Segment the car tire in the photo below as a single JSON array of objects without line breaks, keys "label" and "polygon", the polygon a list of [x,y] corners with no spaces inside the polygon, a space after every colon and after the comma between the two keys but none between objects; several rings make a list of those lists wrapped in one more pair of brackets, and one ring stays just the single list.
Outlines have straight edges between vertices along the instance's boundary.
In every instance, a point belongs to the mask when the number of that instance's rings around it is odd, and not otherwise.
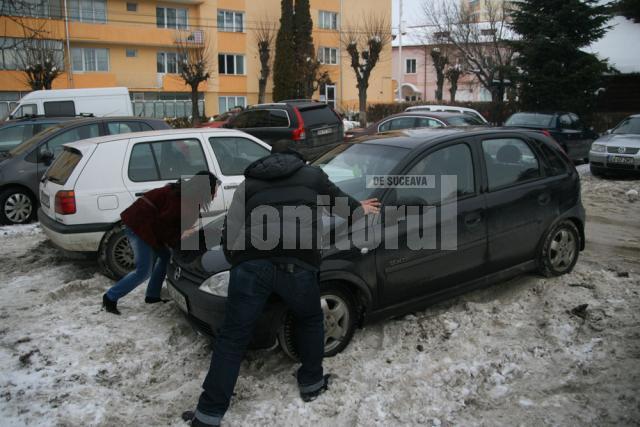
[{"label": "car tire", "polygon": [[600,177],[604,176],[604,170],[601,168],[594,166],[590,164],[590,171],[593,176]]},{"label": "car tire", "polygon": [[[351,293],[346,289],[335,284],[321,286],[321,303],[324,314],[325,342],[324,357],[332,357],[344,350],[351,340],[355,331],[358,317],[357,305]],[[286,311],[283,321],[278,333],[278,341],[283,351],[294,360],[299,360],[295,339],[295,319],[291,311]]]},{"label": "car tire", "polygon": [[101,272],[106,276],[114,280],[119,280],[131,271],[135,267],[133,253],[125,233],[125,229],[123,225],[119,224],[106,233],[103,238],[98,251],[98,262]]},{"label": "car tire", "polygon": [[28,190],[16,187],[12,187],[0,192],[0,225],[5,225],[24,224],[34,220],[37,212],[37,203],[35,199]]},{"label": "car tire", "polygon": [[571,221],[565,220],[556,225],[546,234],[541,247],[538,259],[538,267],[540,274],[546,277],[551,277],[563,275],[571,272],[577,262],[581,245],[580,238],[580,234],[575,224]]}]

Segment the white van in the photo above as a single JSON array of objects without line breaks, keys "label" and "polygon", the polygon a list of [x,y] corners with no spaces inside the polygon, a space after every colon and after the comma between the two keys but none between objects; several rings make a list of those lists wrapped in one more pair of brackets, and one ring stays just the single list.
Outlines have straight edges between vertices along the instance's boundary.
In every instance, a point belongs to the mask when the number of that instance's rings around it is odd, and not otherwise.
[{"label": "white van", "polygon": [[133,116],[133,111],[128,89],[124,87],[112,87],[108,88],[72,89],[50,90],[40,90],[31,92],[23,97],[8,119],[14,119],[32,115],[47,116],[73,116],[85,114],[97,117],[120,116]]},{"label": "white van", "polygon": [[244,170],[252,162],[269,154],[271,146],[254,137],[238,130],[201,128],[167,130],[106,136],[65,144],[64,150],[53,163],[41,181],[39,194],[41,206],[37,214],[42,228],[54,244],[68,251],[98,253],[98,262],[104,274],[115,279],[120,278],[133,268],[133,257],[120,220],[120,213],[146,192],[175,181],[185,175],[192,175],[201,170],[210,170],[221,180],[220,190],[211,207],[211,214],[228,209],[236,188],[244,181]]}]

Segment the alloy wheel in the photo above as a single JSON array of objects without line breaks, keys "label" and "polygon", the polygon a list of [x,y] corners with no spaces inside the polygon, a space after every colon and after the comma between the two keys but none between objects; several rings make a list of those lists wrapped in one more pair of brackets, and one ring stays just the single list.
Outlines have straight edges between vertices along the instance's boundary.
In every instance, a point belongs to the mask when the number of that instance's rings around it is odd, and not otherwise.
[{"label": "alloy wheel", "polygon": [[349,332],[350,322],[348,305],[342,298],[336,295],[325,295],[321,297],[321,305],[324,315],[324,335],[325,353],[334,349],[339,345]]},{"label": "alloy wheel", "polygon": [[16,224],[20,224],[26,222],[31,217],[33,210],[33,203],[29,196],[23,193],[14,193],[7,198],[4,205],[4,213],[7,219]]},{"label": "alloy wheel", "polygon": [[113,251],[114,259],[120,268],[124,271],[128,271],[132,270],[135,266],[134,261],[134,256],[133,251],[126,236],[123,235],[118,238],[113,247]]},{"label": "alloy wheel", "polygon": [[549,257],[552,267],[559,271],[563,271],[569,269],[573,262],[577,252],[577,242],[572,233],[565,229],[561,229],[557,231],[550,244]]}]

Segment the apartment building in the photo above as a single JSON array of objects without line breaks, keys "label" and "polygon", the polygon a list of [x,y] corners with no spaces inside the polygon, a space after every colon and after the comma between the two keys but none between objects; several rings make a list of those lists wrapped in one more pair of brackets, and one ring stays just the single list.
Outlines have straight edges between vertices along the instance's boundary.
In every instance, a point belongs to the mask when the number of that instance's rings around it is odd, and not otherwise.
[{"label": "apartment building", "polygon": [[[169,1],[141,0],[20,0],[31,6],[18,12],[2,14],[22,16],[0,16],[0,115],[9,108],[11,100],[16,100],[29,90],[16,62],[16,52],[4,47],[24,37],[24,25],[34,28],[46,28],[47,38],[54,40],[64,59],[64,73],[54,81],[53,88],[75,88],[125,86],[130,90],[136,114],[160,117],[185,116],[190,112],[189,89],[177,75],[179,58],[176,40],[183,38],[197,46],[207,43],[212,66],[210,79],[202,85],[200,107],[209,116],[223,112],[234,106],[254,104],[258,99],[258,78],[260,66],[254,33],[259,22],[267,21],[278,22],[280,15],[280,0],[175,0]],[[319,88],[316,97],[344,110],[357,109],[357,92],[355,76],[340,46],[340,32],[349,26],[357,25],[370,10],[391,15],[391,0],[311,0],[311,12],[314,23],[313,35],[318,57],[331,76],[332,84]],[[370,79],[369,102],[389,102],[393,100],[391,46],[388,47]],[[267,100],[271,100],[272,81],[267,88]]]}]

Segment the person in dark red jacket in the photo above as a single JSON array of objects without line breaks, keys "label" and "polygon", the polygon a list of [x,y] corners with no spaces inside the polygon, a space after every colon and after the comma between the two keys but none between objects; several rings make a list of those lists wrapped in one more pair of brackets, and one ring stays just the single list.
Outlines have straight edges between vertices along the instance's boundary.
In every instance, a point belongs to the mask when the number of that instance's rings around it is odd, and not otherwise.
[{"label": "person in dark red jacket", "polygon": [[198,218],[201,208],[206,211],[215,194],[218,181],[214,174],[203,170],[189,180],[181,181],[147,192],[121,214],[126,234],[134,253],[135,269],[119,281],[103,295],[103,306],[107,312],[119,315],[117,301],[148,279],[145,302],[149,304],[161,302],[160,293],[166,274],[167,264],[170,257],[170,247],[175,247],[180,241],[183,234],[192,227]]}]

